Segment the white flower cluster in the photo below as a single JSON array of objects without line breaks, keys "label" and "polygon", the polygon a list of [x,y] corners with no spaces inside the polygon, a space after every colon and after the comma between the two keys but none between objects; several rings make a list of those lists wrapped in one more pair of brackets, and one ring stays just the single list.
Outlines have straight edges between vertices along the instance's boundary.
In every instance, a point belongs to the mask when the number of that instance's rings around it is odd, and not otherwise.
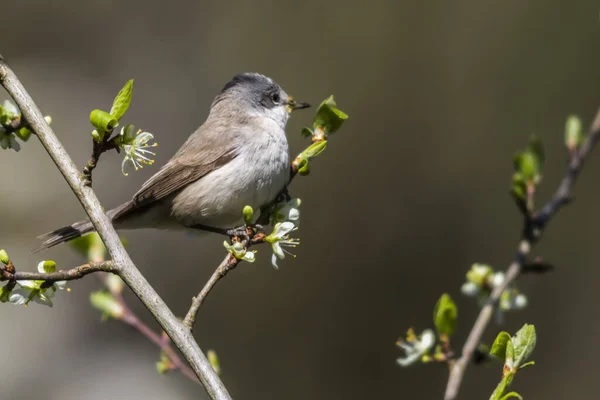
[{"label": "white flower cluster", "polygon": [[435,343],[436,339],[435,333],[430,329],[425,330],[418,336],[415,334],[413,329],[409,329],[406,336],[406,339],[401,339],[397,341],[396,345],[405,351],[405,357],[397,359],[397,362],[400,366],[405,367],[428,358],[428,355]]},{"label": "white flower cluster", "polygon": [[[37,280],[21,280],[17,282],[17,286],[12,290],[8,296],[8,301],[13,304],[26,306],[32,301],[36,303],[52,307],[53,306],[52,299],[57,291],[66,289],[66,281],[58,281],[47,287],[44,286],[45,281]],[[55,272],[56,268],[54,261],[41,261],[37,268],[39,273],[50,273]]]},{"label": "white flower cluster", "polygon": [[284,247],[293,248],[300,244],[299,239],[290,237],[290,233],[298,229],[300,214],[299,207],[301,203],[300,199],[296,198],[286,202],[282,203],[278,205],[273,213],[272,220],[275,225],[272,233],[265,238],[265,241],[270,244],[273,252],[271,262],[274,268],[278,269],[277,260],[281,260],[285,258],[286,253],[294,257],[296,256],[291,253]]}]

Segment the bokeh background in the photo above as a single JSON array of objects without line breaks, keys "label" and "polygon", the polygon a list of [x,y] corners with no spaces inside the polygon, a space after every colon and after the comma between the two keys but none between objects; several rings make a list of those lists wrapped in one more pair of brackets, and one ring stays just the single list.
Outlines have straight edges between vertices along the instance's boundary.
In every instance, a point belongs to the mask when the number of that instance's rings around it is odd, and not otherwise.
[{"label": "bokeh background", "polygon": [[[474,261],[505,269],[514,254],[522,222],[508,194],[513,152],[523,147],[532,132],[541,136],[547,147],[547,166],[539,201],[549,197],[565,169],[563,129],[566,116],[578,112],[588,124],[600,104],[600,4],[596,1],[565,2],[556,0],[506,1],[337,1],[258,2],[21,0],[1,3],[0,49],[46,115],[52,115],[54,129],[78,165],[83,167],[91,148],[89,110],[109,107],[116,92],[128,78],[136,78],[133,102],[125,121],[155,133],[159,142],[157,164],[125,178],[120,172],[120,155],[107,153],[95,173],[95,189],[106,208],[125,200],[173,154],[191,131],[204,121],[212,98],[235,73],[255,70],[271,76],[298,99],[316,104],[331,93],[351,118],[314,165],[311,176],[295,180],[290,192],[303,199],[301,241],[297,259],[286,259],[278,272],[271,268],[269,248],[260,248],[257,263],[240,267],[219,284],[201,310],[195,332],[202,349],[215,349],[221,358],[223,380],[235,399],[297,399],[442,398],[448,370],[440,364],[401,369],[394,362],[401,353],[394,344],[410,325],[419,330],[432,326],[431,309],[444,290],[456,299],[460,313],[456,345],[462,344],[478,311],[473,301],[459,295],[465,272]],[[204,399],[202,389],[176,373],[159,377],[154,368],[160,352],[136,332],[116,321],[102,322],[87,297],[100,283],[90,277],[71,284],[72,292],[58,297],[54,308],[1,306],[0,313],[1,399]],[[600,217],[597,206],[600,201],[600,154],[594,153],[577,184],[575,203],[559,214],[535,252],[558,267],[550,275],[521,277],[518,285],[531,299],[528,309],[508,315],[504,326],[491,326],[484,337],[489,343],[501,329],[513,332],[525,322],[534,323],[539,331],[534,366],[519,374],[513,388],[529,399],[597,398],[600,321],[598,310]],[[39,234],[82,218],[85,214],[35,137],[18,153],[0,152],[0,242],[20,269],[34,270],[40,258],[53,259],[64,269],[84,261],[64,245],[39,255],[29,254]],[[220,238],[150,230],[126,233],[132,258],[174,311],[181,316],[224,254]],[[469,368],[461,394],[463,399],[487,398],[500,378],[501,365]],[[293,153],[307,144],[298,132],[311,121],[314,109],[293,116],[288,131]],[[146,322],[157,325],[129,292],[128,301]]]}]

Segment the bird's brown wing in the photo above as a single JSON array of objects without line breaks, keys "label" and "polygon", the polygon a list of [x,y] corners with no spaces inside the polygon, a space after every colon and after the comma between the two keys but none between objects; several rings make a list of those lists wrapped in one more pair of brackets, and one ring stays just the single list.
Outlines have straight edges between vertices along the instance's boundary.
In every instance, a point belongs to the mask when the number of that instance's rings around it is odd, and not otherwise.
[{"label": "bird's brown wing", "polygon": [[226,130],[208,121],[192,134],[172,159],[144,184],[134,196],[132,202],[135,208],[161,199],[179,190],[226,164],[238,155],[238,147],[235,142],[235,130],[230,127]]}]

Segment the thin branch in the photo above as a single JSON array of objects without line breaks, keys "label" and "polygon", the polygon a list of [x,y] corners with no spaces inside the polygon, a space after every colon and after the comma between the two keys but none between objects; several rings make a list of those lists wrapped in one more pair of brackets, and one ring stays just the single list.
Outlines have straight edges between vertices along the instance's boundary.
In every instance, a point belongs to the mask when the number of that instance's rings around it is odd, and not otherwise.
[{"label": "thin branch", "polygon": [[109,219],[104,213],[101,205],[91,187],[85,186],[81,174],[48,124],[33,100],[9,66],[0,56],[0,82],[20,108],[23,116],[50,156],[87,213],[94,227],[103,241],[114,264],[115,271],[131,289],[155,318],[184,356],[200,380],[209,395],[213,399],[230,399],[228,392],[197,344],[192,334],[172,312],[133,263],[121,242]]},{"label": "thin branch", "polygon": [[119,147],[113,143],[109,141],[112,134],[112,130],[105,134],[103,141],[99,143],[93,140],[93,147],[92,154],[86,165],[83,170],[86,185],[91,186],[92,184],[92,173],[96,166],[99,161],[100,157],[103,153],[113,149],[119,151]]},{"label": "thin branch", "polygon": [[[216,269],[200,292],[198,296],[193,297],[191,306],[184,319],[183,323],[191,332],[199,309],[210,292],[221,279],[226,276],[228,272],[238,266],[241,260],[228,253],[227,255],[221,263]],[[260,244],[265,242],[265,234],[261,232],[257,233],[252,233],[253,236],[248,240],[243,240],[242,243],[247,249],[254,245]],[[247,227],[247,233],[249,234],[253,232],[252,227]]]},{"label": "thin branch", "polygon": [[227,255],[211,276],[208,281],[202,289],[198,296],[194,297],[192,300],[192,304],[184,319],[183,323],[190,331],[192,328],[197,314],[200,307],[210,292],[219,280],[223,278],[228,272],[236,267],[241,261],[228,253]]},{"label": "thin branch", "polygon": [[600,136],[600,110],[591,127],[590,132],[579,149],[571,158],[565,175],[553,196],[539,212],[526,219],[523,235],[515,259],[508,269],[503,284],[494,290],[486,304],[480,312],[464,345],[461,358],[455,362],[451,370],[444,398],[446,400],[452,400],[456,398],[466,369],[476,349],[480,342],[484,332],[489,323],[495,308],[503,292],[522,272],[523,266],[532,246],[537,243],[552,217],[571,199],[572,189],[587,156],[589,155]]},{"label": "thin branch", "polygon": [[101,271],[106,272],[114,272],[115,270],[114,264],[110,261],[103,262],[84,264],[66,271],[59,271],[51,273],[25,272],[3,273],[1,280],[17,281],[22,280],[42,280],[48,282],[65,281],[81,279],[88,274]]}]

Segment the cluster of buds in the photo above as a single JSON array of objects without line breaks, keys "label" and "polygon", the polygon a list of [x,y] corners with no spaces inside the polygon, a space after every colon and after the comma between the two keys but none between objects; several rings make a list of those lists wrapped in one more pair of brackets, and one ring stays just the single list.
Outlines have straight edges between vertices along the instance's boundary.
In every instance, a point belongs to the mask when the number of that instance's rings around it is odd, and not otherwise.
[{"label": "cluster of buds", "polygon": [[[14,104],[7,100],[0,107],[0,147],[3,149],[11,149],[17,152],[21,149],[20,144],[17,138],[24,142],[28,141],[31,135],[31,130],[23,122],[20,110]],[[49,125],[51,122],[51,117],[45,116],[45,120]]]},{"label": "cluster of buds", "polygon": [[122,164],[122,173],[127,176],[126,170],[130,166],[137,171],[145,165],[150,165],[154,163],[153,157],[156,153],[148,149],[158,145],[157,143],[149,144],[155,138],[151,133],[140,130],[136,131],[134,125],[126,125],[122,127],[119,134],[112,136],[114,129],[118,127],[121,119],[128,109],[131,102],[133,87],[133,80],[129,80],[116,96],[109,112],[97,109],[92,111],[90,115],[90,122],[95,128],[92,132],[92,136],[95,142],[102,147],[102,151],[106,151],[106,149],[114,148],[119,151],[123,150],[125,155]]},{"label": "cluster of buds", "polygon": [[[461,288],[461,292],[465,295],[471,297],[476,297],[479,306],[481,307],[486,304],[493,290],[503,284],[505,280],[505,273],[500,271],[495,272],[493,268],[487,265],[474,263],[466,275],[466,281]],[[496,316],[499,323],[501,322],[505,311],[518,310],[525,308],[528,302],[527,298],[524,294],[519,292],[517,288],[513,285],[502,292]]]}]

